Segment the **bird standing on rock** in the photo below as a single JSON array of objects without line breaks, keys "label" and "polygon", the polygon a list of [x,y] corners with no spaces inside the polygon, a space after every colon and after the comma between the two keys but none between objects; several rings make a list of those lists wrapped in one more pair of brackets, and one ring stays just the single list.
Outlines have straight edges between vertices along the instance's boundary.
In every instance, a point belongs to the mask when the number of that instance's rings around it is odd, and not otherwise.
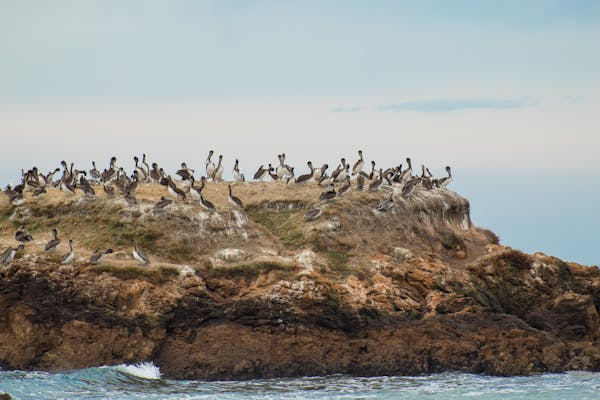
[{"label": "bird standing on rock", "polygon": [[73,241],[71,238],[69,241],[69,252],[64,255],[61,259],[61,263],[64,264],[70,264],[74,261],[75,257],[75,253],[73,247]]},{"label": "bird standing on rock", "polygon": [[141,265],[148,265],[150,262],[149,258],[138,248],[137,241],[134,239],[132,239],[133,249],[132,254],[134,259],[136,259],[140,264]]},{"label": "bird standing on rock", "polygon": [[110,248],[105,251],[101,251],[98,247],[95,251],[90,258],[90,263],[93,264],[100,264],[100,263],[102,259],[105,255],[113,253],[113,250]]},{"label": "bird standing on rock", "polygon": [[1,255],[0,253],[0,265],[2,265],[10,263],[14,258],[18,251],[25,249],[23,244],[19,244],[16,248],[9,247],[9,248],[5,250]]},{"label": "bird standing on rock", "polygon": [[15,234],[15,240],[16,240],[23,243],[28,242],[33,240],[32,236],[30,234],[25,231],[25,228],[23,224],[19,227],[19,228]]},{"label": "bird standing on rock", "polygon": [[228,197],[229,202],[235,206],[241,209],[245,208],[244,207],[242,201],[237,197],[232,194],[232,190],[231,185],[228,185],[229,194]]},{"label": "bird standing on rock", "polygon": [[327,190],[321,193],[318,200],[325,201],[335,198],[337,194],[336,192],[333,184],[329,184]]},{"label": "bird standing on rock", "polygon": [[61,240],[62,239],[58,238],[57,229],[55,228],[52,230],[52,234],[53,238],[48,242],[46,244],[44,248],[45,251],[53,251],[57,248],[61,241]]}]

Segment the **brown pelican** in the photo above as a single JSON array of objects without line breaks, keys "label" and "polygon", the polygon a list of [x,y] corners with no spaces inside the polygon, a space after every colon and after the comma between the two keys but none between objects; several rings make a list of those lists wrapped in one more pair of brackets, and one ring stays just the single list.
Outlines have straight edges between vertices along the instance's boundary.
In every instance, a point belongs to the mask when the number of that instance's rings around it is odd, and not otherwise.
[{"label": "brown pelican", "polygon": [[359,150],[358,152],[359,156],[359,160],[355,163],[352,169],[352,175],[356,175],[362,171],[364,164],[362,150]]},{"label": "brown pelican", "polygon": [[242,209],[244,208],[242,201],[237,197],[232,194],[232,192],[231,185],[228,185],[229,194],[228,197],[229,202],[235,206]]},{"label": "brown pelican", "polygon": [[310,209],[305,213],[304,218],[305,220],[310,221],[314,220],[321,216],[322,212],[323,211],[319,208],[313,208],[311,209]]},{"label": "brown pelican", "polygon": [[73,241],[71,238],[69,241],[69,252],[62,256],[61,261],[62,264],[70,264],[74,261],[75,257],[75,253],[73,247]]},{"label": "brown pelican", "polygon": [[381,186],[383,182],[383,172],[381,168],[378,175],[378,178],[372,182],[369,186],[369,191],[378,191]]},{"label": "brown pelican", "polygon": [[53,251],[57,248],[61,241],[57,234],[57,229],[55,228],[53,229],[52,230],[52,236],[53,238],[48,242],[46,244],[44,248],[45,251]]},{"label": "brown pelican", "polygon": [[263,168],[263,166],[262,164],[252,178],[255,180],[262,180],[266,173],[267,174],[272,168],[270,163],[267,168]]},{"label": "brown pelican", "polygon": [[214,162],[212,162],[211,158],[213,154],[213,150],[210,150],[207,158],[205,163],[206,171],[206,176],[210,178],[212,178],[215,171],[215,166]]},{"label": "brown pelican", "polygon": [[157,210],[163,209],[172,203],[172,200],[170,199],[165,198],[167,197],[162,196],[159,201],[155,204],[154,209]]},{"label": "brown pelican", "polygon": [[351,187],[351,180],[350,175],[346,175],[346,183],[340,188],[339,189],[337,193],[338,197],[341,196],[347,192]]},{"label": "brown pelican", "polygon": [[133,249],[132,254],[134,258],[135,259],[142,265],[146,265],[150,263],[150,261],[148,257],[139,249],[137,243],[135,239],[132,239]]},{"label": "brown pelican", "polygon": [[170,176],[168,178],[169,182],[168,183],[168,190],[169,194],[170,194],[177,199],[177,198],[181,198],[184,201],[186,196],[184,191],[177,187],[176,185]]},{"label": "brown pelican", "polygon": [[181,169],[176,172],[176,174],[180,176],[183,182],[184,181],[188,180],[193,176],[194,170],[188,168],[186,163],[182,161],[181,165]]},{"label": "brown pelican", "polygon": [[32,236],[28,233],[26,232],[23,223],[19,228],[15,234],[15,240],[16,240],[23,243],[28,242],[33,240]]},{"label": "brown pelican", "polygon": [[92,264],[100,264],[102,259],[105,255],[113,253],[113,250],[110,248],[105,251],[101,251],[100,248],[97,248],[90,258],[89,262]]},{"label": "brown pelican", "polygon": [[244,182],[245,180],[244,174],[240,172],[239,167],[239,162],[237,158],[235,161],[235,164],[233,170],[233,174],[235,181],[240,182]]},{"label": "brown pelican", "polygon": [[334,187],[333,183],[329,183],[327,190],[321,193],[319,197],[319,200],[326,201],[324,200],[329,200],[335,198],[337,194]]},{"label": "brown pelican", "polygon": [[214,182],[218,182],[222,181],[223,168],[222,163],[223,156],[219,154],[219,158],[217,166],[214,171],[213,175],[211,176],[213,181]]},{"label": "brown pelican", "polygon": [[296,183],[303,183],[308,181],[313,178],[314,172],[315,172],[311,161],[308,161],[307,164],[310,170],[310,172],[306,174],[302,175],[301,175],[297,178],[296,179]]},{"label": "brown pelican", "polygon": [[0,255],[0,265],[2,265],[10,263],[18,252],[24,249],[24,245],[23,244],[19,244],[16,248],[9,247],[1,254]]},{"label": "brown pelican", "polygon": [[442,179],[437,180],[437,186],[441,188],[444,188],[448,186],[452,181],[452,177],[451,170],[450,166],[446,166],[445,168],[448,174],[448,176],[446,177],[440,178]]},{"label": "brown pelican", "polygon": [[392,192],[387,199],[382,200],[377,206],[377,210],[381,212],[385,212],[391,210],[393,207],[394,203],[393,196],[393,192]]}]

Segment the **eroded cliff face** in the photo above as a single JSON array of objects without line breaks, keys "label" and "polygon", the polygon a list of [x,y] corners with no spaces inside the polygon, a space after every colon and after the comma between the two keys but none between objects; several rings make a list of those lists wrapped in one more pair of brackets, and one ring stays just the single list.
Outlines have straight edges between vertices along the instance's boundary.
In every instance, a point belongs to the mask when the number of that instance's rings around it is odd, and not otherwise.
[{"label": "eroded cliff face", "polygon": [[[388,194],[354,192],[323,206],[323,216],[312,222],[302,217],[318,195],[318,188],[287,188],[274,184],[256,184],[236,188],[247,204],[245,212],[224,207],[216,213],[206,213],[193,204],[180,204],[165,212],[152,211],[153,188],[141,188],[142,206],[131,209],[116,201],[51,198],[14,209],[5,204],[0,222],[7,237],[15,224],[25,222],[37,239],[20,258],[0,270],[0,366],[10,369],[66,369],[153,360],[169,378],[228,379],[343,373],[365,375],[426,373],[453,370],[507,375],[576,369],[600,371],[600,271],[540,254],[529,255],[498,245],[494,234],[471,225],[468,201],[448,190],[417,191],[409,200],[396,195],[394,207],[385,213],[376,211],[377,203]],[[41,236],[55,225],[65,235],[75,235],[79,259],[71,266],[59,265],[57,256],[43,254]],[[127,242],[136,236],[153,261],[150,267],[137,266],[130,258]],[[87,264],[88,249],[112,246],[117,251],[100,266]],[[206,190],[218,200],[226,189],[215,185]]]}]

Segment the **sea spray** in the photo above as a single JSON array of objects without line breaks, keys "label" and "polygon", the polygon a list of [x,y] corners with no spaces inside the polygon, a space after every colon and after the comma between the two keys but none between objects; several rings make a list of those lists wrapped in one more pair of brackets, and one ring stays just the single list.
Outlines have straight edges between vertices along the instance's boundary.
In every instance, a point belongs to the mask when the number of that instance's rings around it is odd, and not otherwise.
[{"label": "sea spray", "polygon": [[131,364],[123,364],[116,367],[116,370],[125,374],[145,379],[161,379],[161,374],[160,369],[151,362],[141,362],[143,363]]}]

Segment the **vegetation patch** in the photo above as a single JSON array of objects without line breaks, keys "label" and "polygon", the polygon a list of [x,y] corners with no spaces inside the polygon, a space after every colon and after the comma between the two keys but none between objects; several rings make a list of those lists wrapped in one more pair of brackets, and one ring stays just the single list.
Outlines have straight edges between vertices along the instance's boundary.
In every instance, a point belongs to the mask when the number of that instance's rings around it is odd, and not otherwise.
[{"label": "vegetation patch", "polygon": [[281,240],[284,245],[296,248],[305,244],[306,240],[302,231],[299,227],[303,221],[303,214],[297,209],[274,209],[258,207],[254,207],[248,210],[248,216],[250,220],[265,227],[270,232]]},{"label": "vegetation patch", "polygon": [[497,234],[492,231],[488,229],[480,228],[478,228],[485,236],[488,242],[489,243],[498,245],[500,242],[500,238]]},{"label": "vegetation patch", "polygon": [[232,279],[243,278],[247,281],[253,280],[262,274],[267,274],[274,271],[278,277],[287,277],[298,268],[296,264],[285,263],[274,261],[257,261],[257,262],[233,264],[212,268],[208,271],[209,277],[213,278]]},{"label": "vegetation patch", "polygon": [[323,253],[323,255],[327,262],[328,267],[333,271],[339,274],[343,277],[350,275],[353,271],[349,268],[348,263],[349,257],[347,253],[338,251],[327,251]]},{"label": "vegetation patch", "polygon": [[142,279],[158,285],[166,283],[178,276],[179,272],[176,268],[167,266],[160,266],[156,267],[152,266],[125,266],[103,265],[89,267],[89,271],[94,272],[99,274],[103,273],[107,273],[121,280],[129,280]]},{"label": "vegetation patch", "polygon": [[497,261],[506,265],[510,266],[513,270],[518,271],[529,269],[532,263],[532,257],[517,250],[512,250],[512,249],[498,256]]}]

